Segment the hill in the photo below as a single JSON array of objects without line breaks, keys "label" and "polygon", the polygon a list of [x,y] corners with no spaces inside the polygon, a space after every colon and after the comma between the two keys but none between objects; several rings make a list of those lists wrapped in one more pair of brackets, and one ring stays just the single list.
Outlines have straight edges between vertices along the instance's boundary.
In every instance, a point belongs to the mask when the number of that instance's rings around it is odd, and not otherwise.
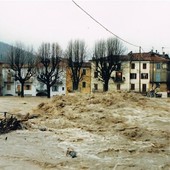
[{"label": "hill", "polygon": [[0,43],[0,61],[4,62],[6,58],[7,54],[10,49],[11,46],[8,44],[1,42]]}]

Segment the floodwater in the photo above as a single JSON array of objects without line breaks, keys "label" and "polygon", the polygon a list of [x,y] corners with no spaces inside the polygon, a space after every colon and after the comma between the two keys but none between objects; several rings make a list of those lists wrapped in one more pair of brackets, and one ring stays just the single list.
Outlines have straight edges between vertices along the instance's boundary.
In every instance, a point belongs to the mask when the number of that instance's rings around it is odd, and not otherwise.
[{"label": "floodwater", "polygon": [[[16,97],[0,97],[1,111],[6,111],[20,118],[29,112],[30,118],[24,125],[27,129],[14,131],[7,134],[0,135],[0,169],[5,170],[10,170],[14,169],[21,170],[25,170],[29,169],[34,170],[56,170],[82,170],[86,169],[93,170],[147,170],[170,170],[170,98],[149,98],[133,93],[120,93],[116,92],[111,93],[96,94],[86,95],[76,94],[64,96],[56,96],[50,99],[38,97],[27,97],[23,99]],[[73,148],[77,153],[77,158],[72,158],[66,155],[67,148]]]}]

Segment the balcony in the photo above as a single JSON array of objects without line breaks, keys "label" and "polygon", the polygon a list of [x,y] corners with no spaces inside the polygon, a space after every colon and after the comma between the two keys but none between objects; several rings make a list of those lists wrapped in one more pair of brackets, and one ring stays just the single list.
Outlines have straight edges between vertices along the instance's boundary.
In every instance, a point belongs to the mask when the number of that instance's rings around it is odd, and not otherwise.
[{"label": "balcony", "polygon": [[117,83],[123,83],[125,81],[125,77],[111,77],[114,82]]},{"label": "balcony", "polygon": [[111,77],[114,82],[117,83],[123,83],[125,81],[125,77],[122,76],[122,72],[118,71],[117,73],[116,71],[115,77],[113,77],[115,76]]}]

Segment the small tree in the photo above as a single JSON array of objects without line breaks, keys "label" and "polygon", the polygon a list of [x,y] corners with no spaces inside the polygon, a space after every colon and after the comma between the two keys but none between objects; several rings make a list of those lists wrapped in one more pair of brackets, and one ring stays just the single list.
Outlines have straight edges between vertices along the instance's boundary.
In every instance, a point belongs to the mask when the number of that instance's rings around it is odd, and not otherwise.
[{"label": "small tree", "polygon": [[47,96],[49,99],[51,95],[50,92],[51,87],[58,82],[60,77],[60,73],[62,72],[62,69],[60,69],[61,57],[62,52],[60,46],[56,43],[50,44],[48,43],[44,43],[46,44],[42,44],[39,50],[38,58],[37,63],[37,71],[38,75],[37,76],[37,80],[45,84],[47,89]]},{"label": "small tree", "polygon": [[33,52],[33,49],[25,49],[23,44],[21,43],[17,43],[15,47],[13,45],[11,48],[7,58],[7,62],[12,70],[14,71],[14,75],[15,81],[19,81],[21,85],[21,89],[20,96],[23,97],[24,97],[24,86],[25,82],[31,78],[35,73],[35,60]]},{"label": "small tree", "polygon": [[96,69],[96,74],[98,75],[98,79],[103,82],[104,85],[103,88],[104,91],[108,91],[109,87],[108,87],[112,72],[120,70],[121,65],[120,56],[121,55],[125,52],[125,49],[118,39],[112,38],[110,38],[106,41],[102,40],[96,43],[95,46],[93,61],[95,65]]},{"label": "small tree", "polygon": [[76,40],[74,42],[70,41],[67,48],[66,52],[66,56],[68,60],[68,69],[69,69],[72,82],[72,86],[73,90],[78,90],[79,83],[82,79],[83,78],[83,74],[81,70],[83,64],[85,60],[85,56],[86,52],[85,43],[84,41]]}]

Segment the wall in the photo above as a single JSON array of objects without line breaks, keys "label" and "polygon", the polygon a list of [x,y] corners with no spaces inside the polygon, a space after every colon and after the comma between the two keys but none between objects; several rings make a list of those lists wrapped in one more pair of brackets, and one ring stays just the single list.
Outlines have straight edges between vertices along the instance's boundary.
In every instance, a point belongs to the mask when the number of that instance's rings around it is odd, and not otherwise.
[{"label": "wall", "polygon": [[[151,82],[150,83],[150,89],[152,89],[152,85],[154,89],[156,86],[156,84],[159,84],[160,85],[159,90],[159,91],[164,92],[168,91],[167,90],[167,75],[168,77],[167,73],[168,74],[167,70],[168,66],[167,63],[161,62],[152,62],[150,68],[150,73],[151,71],[150,78]],[[157,64],[161,65],[160,66],[158,69]],[[158,75],[160,76],[157,76]]]},{"label": "wall", "polygon": [[[86,70],[86,74],[84,75],[82,79],[79,83],[78,92],[83,93],[91,93],[91,68],[90,64],[89,66],[83,66],[81,69],[81,74],[84,68]],[[73,92],[73,85],[71,77],[71,70],[72,69],[68,68],[66,70],[66,94],[71,93],[69,92]],[[85,82],[86,86],[87,87],[83,87],[83,82]]]},{"label": "wall", "polygon": [[[128,91],[129,89],[129,62],[127,61],[126,61],[122,62],[120,73],[121,71],[122,73],[122,79],[123,77],[122,81],[118,82],[114,81],[113,76],[115,79],[116,75],[116,71],[113,71],[111,75],[112,78],[110,78],[109,83],[109,91],[116,91],[118,90],[118,86],[119,86],[121,91],[122,90]],[[91,78],[91,91],[94,92],[103,92],[103,82],[99,80],[100,79],[94,77],[94,73],[96,68],[95,69],[95,65],[92,61]],[[95,84],[99,85],[98,86],[98,90],[95,90],[94,87]]]},{"label": "wall", "polygon": [[[135,68],[133,70],[130,65],[130,73],[135,73],[136,75],[136,79],[130,79],[130,84],[135,84],[135,89],[134,91],[138,92],[142,92],[143,90],[142,88],[144,83],[146,86],[146,90],[147,92],[149,88],[150,76],[150,62],[148,61],[132,61],[131,64],[133,63],[135,64]],[[149,76],[145,79],[141,77],[143,76],[140,74],[146,74]],[[146,64],[146,69],[143,68],[143,64]]]},{"label": "wall", "polygon": [[[10,83],[7,79],[7,78],[9,71],[9,69],[11,73],[12,71],[9,68],[4,68],[2,70],[3,79],[2,84],[3,84],[2,93],[5,97],[5,95],[9,95],[18,96],[21,89],[21,86],[19,81],[14,81],[14,77]],[[37,82],[36,74],[35,76],[30,78],[29,80],[25,82],[24,89],[24,95],[27,96],[36,96],[37,92],[37,89],[40,90],[39,88],[41,83],[38,80]],[[53,91],[51,87],[51,96],[58,95],[66,94],[66,87],[65,89],[66,83],[65,72],[64,70],[62,76],[61,74],[61,79],[63,80],[61,84],[59,84],[58,91]],[[7,85],[9,88],[9,84],[11,86],[10,91],[8,88],[7,90]],[[45,90],[46,88],[45,84],[42,90]]]}]

